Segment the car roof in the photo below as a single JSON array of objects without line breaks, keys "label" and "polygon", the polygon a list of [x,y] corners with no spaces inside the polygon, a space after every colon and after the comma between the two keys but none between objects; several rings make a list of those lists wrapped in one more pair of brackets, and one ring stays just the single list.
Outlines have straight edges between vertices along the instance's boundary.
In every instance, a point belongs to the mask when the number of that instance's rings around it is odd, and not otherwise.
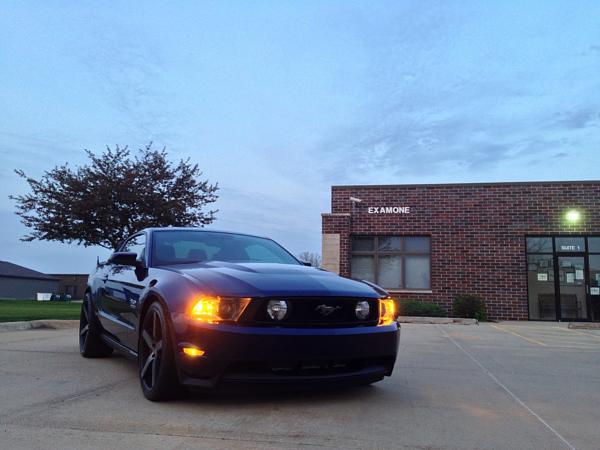
[{"label": "car roof", "polygon": [[265,236],[255,235],[247,233],[238,232],[232,231],[228,231],[212,229],[208,230],[204,228],[196,227],[150,227],[139,231],[144,232],[169,231],[192,231],[210,233],[218,233],[225,234],[240,235],[260,238],[272,240],[271,238]]}]

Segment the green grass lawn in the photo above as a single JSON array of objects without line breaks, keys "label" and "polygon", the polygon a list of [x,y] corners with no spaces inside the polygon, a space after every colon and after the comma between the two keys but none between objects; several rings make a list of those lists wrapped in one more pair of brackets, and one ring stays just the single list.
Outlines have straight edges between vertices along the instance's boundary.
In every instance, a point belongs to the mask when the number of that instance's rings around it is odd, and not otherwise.
[{"label": "green grass lawn", "polygon": [[24,321],[46,319],[79,319],[81,306],[82,303],[50,301],[42,302],[26,300],[0,300],[0,322]]}]

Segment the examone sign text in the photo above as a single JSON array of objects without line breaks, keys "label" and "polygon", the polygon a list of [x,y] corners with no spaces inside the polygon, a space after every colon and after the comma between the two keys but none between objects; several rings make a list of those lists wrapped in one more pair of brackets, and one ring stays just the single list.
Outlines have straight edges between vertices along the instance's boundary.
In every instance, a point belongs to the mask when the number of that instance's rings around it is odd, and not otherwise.
[{"label": "examone sign text", "polygon": [[371,206],[367,208],[368,214],[410,214],[410,206],[385,206],[375,207]]}]

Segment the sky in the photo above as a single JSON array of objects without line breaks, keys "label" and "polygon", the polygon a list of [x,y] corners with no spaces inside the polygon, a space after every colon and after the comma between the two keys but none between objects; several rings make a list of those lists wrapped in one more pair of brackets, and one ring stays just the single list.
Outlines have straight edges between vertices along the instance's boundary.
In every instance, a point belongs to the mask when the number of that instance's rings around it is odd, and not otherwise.
[{"label": "sky", "polygon": [[86,163],[84,149],[100,152],[108,145],[128,145],[134,150],[152,141],[158,148],[165,146],[173,159],[190,158],[201,166],[205,177],[220,184],[217,219],[209,228],[269,235],[296,254],[305,251],[321,252],[321,213],[330,211],[330,186],[341,184],[385,184],[598,179],[600,148],[600,2],[595,1],[345,1],[135,2],[6,1],[0,7],[0,206],[0,258],[47,273],[90,273],[98,256],[105,259],[108,250],[50,242],[20,242],[26,232],[8,195],[27,192],[27,185],[13,173],[18,168],[35,177],[65,161],[73,165]]}]

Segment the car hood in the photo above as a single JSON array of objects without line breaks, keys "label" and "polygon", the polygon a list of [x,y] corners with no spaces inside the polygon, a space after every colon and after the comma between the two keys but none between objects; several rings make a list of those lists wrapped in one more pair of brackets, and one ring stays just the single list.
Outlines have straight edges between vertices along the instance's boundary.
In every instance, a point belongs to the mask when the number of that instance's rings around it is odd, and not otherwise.
[{"label": "car hood", "polygon": [[265,263],[233,263],[213,261],[206,263],[200,263],[161,267],[167,270],[174,271],[197,283],[202,290],[208,294],[227,296],[255,297],[298,296],[344,296],[377,298],[382,296],[383,291],[378,292],[375,288],[366,283],[341,277],[333,273],[318,269],[301,265]]}]

